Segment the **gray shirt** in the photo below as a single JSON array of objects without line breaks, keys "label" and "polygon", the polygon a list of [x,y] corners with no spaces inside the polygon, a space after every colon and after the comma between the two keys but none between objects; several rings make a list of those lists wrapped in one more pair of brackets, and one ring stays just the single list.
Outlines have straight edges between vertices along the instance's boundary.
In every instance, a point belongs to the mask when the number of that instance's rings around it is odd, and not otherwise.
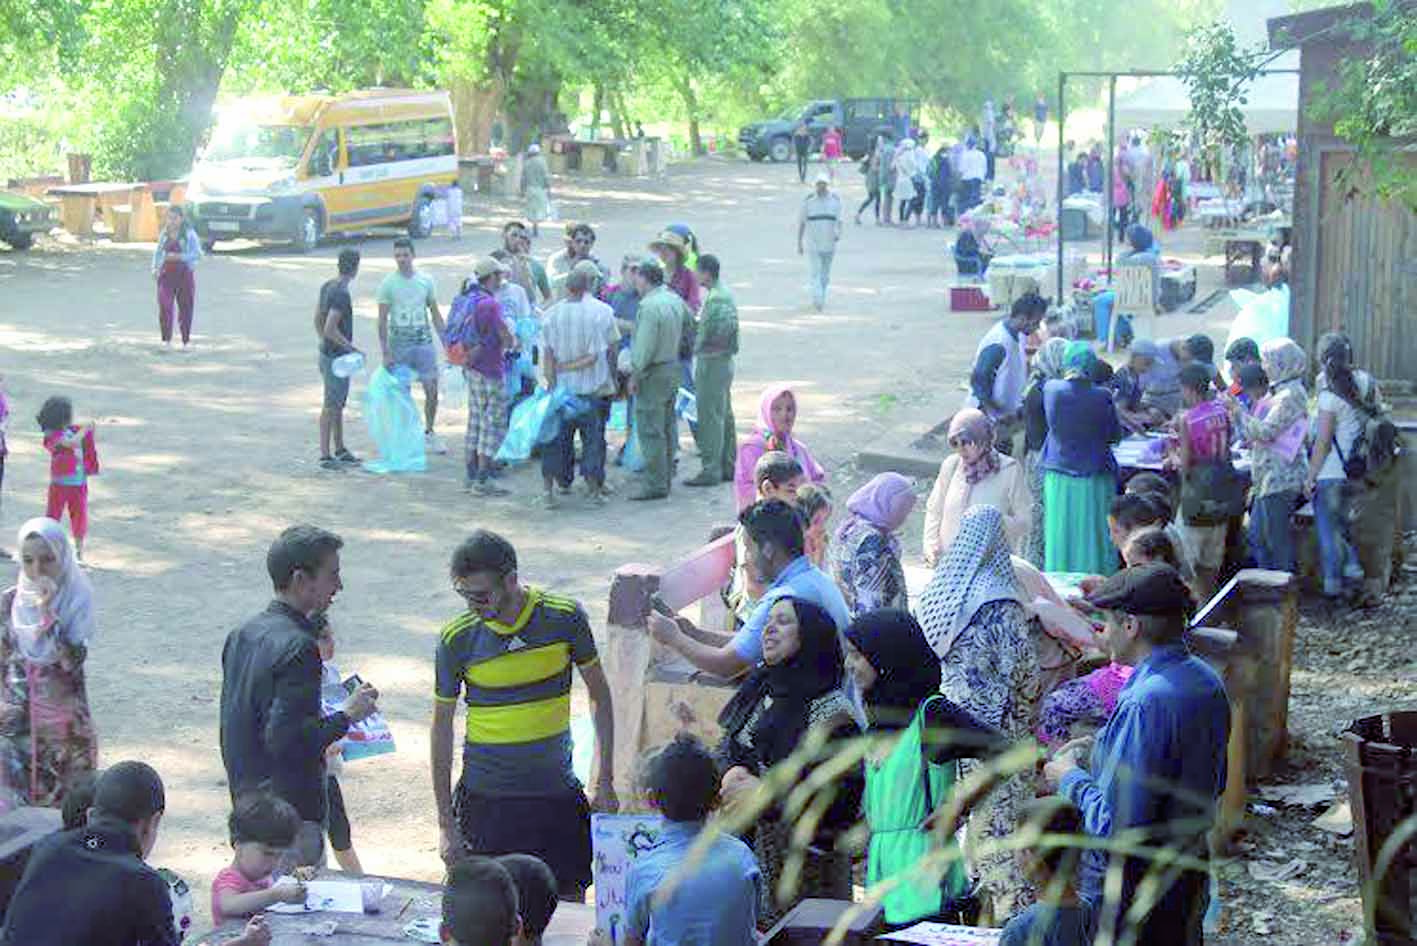
[{"label": "gray shirt", "polygon": [[804,198],[799,215],[799,223],[805,223],[804,244],[809,251],[820,253],[833,253],[837,244],[842,212],[842,204],[839,195],[829,191],[825,196],[819,196],[815,191]]}]

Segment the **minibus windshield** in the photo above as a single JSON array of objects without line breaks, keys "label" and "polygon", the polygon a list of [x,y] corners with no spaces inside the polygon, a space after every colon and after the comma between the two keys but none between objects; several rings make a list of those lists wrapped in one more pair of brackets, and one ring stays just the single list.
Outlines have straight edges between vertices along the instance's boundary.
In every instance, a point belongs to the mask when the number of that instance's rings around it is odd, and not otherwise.
[{"label": "minibus windshield", "polygon": [[246,122],[231,122],[218,125],[203,156],[206,161],[226,161],[240,159],[277,159],[293,165],[298,162],[304,151],[309,132],[307,127],[290,125],[265,125]]}]

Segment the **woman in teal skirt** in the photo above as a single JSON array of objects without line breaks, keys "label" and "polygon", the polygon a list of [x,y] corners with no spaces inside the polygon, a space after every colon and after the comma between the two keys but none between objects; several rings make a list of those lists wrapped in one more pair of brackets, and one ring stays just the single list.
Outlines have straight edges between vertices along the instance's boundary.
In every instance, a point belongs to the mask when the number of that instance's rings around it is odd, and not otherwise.
[{"label": "woman in teal skirt", "polygon": [[1042,456],[1044,483],[1045,568],[1049,572],[1074,572],[1107,575],[1117,570],[1118,550],[1112,545],[1107,524],[1108,508],[1117,488],[1117,470],[1111,447],[1124,433],[1110,393],[1094,385],[1090,379],[1097,359],[1089,343],[1074,340],[1064,354],[1062,380],[1049,380],[1044,387],[1044,409],[1049,428]]}]

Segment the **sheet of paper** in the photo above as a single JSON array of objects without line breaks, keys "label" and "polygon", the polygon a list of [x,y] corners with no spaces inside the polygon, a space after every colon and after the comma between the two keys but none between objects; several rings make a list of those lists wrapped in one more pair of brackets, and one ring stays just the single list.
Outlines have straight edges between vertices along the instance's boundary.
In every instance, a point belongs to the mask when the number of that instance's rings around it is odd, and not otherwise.
[{"label": "sheet of paper", "polygon": [[999,942],[1002,929],[977,928],[930,922],[923,922],[902,930],[882,935],[878,939],[919,944],[923,946],[993,946]]},{"label": "sheet of paper", "polygon": [[360,914],[364,913],[362,886],[360,882],[336,881],[311,881],[306,884],[307,897],[304,904],[279,903],[268,908],[270,912],[283,913],[334,912]]}]

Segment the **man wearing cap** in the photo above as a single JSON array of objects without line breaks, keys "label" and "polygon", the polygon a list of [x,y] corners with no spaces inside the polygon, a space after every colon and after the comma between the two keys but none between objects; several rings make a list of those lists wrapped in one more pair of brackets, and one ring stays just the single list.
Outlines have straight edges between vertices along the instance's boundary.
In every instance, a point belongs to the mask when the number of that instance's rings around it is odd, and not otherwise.
[{"label": "man wearing cap", "polygon": [[681,298],[664,286],[665,274],[660,260],[646,256],[634,274],[640,298],[631,350],[631,390],[635,397],[635,431],[645,464],[643,487],[629,498],[633,500],[654,500],[669,496],[676,437],[674,403],[681,372],[678,360],[686,326],[692,325],[693,316]]},{"label": "man wearing cap", "polygon": [[164,787],[158,773],[142,762],[124,761],[111,766],[99,778],[86,825],[48,836],[35,846],[8,909],[1,941],[8,946],[52,946],[79,944],[86,946],[173,946],[180,941],[173,922],[168,883],[143,860],[154,848],[165,807]]},{"label": "man wearing cap", "polygon": [[[1135,942],[1155,946],[1198,946],[1202,941],[1202,920],[1208,903],[1207,836],[1215,821],[1215,804],[1225,785],[1230,712],[1221,678],[1202,660],[1189,654],[1183,639],[1192,598],[1178,573],[1167,564],[1153,563],[1128,568],[1111,576],[1087,598],[1092,605],[1107,612],[1102,644],[1114,661],[1136,668],[1119,696],[1114,713],[1096,737],[1086,766],[1080,765],[1078,745],[1064,746],[1045,767],[1045,777],[1082,812],[1088,833],[1121,844],[1144,845],[1152,855],[1130,856],[1092,849],[1083,853],[1078,892],[1093,908],[1100,924],[1116,939],[1130,925],[1126,915],[1155,860],[1154,853],[1166,850],[1191,860],[1191,865],[1161,874],[1158,866],[1159,897],[1141,923]],[[1110,858],[1121,858],[1121,896],[1103,893]]]},{"label": "man wearing cap", "polygon": [[805,197],[800,210],[797,246],[799,255],[807,254],[810,272],[809,287],[816,310],[820,311],[824,308],[835,250],[842,233],[842,206],[840,197],[830,190],[830,176],[824,171],[817,174],[813,192]]},{"label": "man wearing cap", "polygon": [[508,416],[504,374],[506,362],[505,354],[514,344],[496,295],[509,268],[498,259],[488,256],[479,259],[474,268],[474,280],[455,304],[447,329],[447,345],[460,345],[468,391],[468,418],[465,438],[467,485],[477,495],[505,495],[507,491],[490,480],[494,459],[506,432]]},{"label": "man wearing cap", "polygon": [[566,282],[567,298],[551,307],[542,324],[543,363],[548,390],[559,387],[578,398],[579,411],[563,419],[558,440],[543,447],[541,462],[545,491],[545,506],[555,507],[554,483],[568,488],[574,477],[575,437],[579,431],[581,443],[581,471],[592,502],[605,503],[605,427],[615,386],[612,371],[620,336],[611,307],[595,298],[594,290],[601,276],[596,265],[586,259],[575,264]]}]

